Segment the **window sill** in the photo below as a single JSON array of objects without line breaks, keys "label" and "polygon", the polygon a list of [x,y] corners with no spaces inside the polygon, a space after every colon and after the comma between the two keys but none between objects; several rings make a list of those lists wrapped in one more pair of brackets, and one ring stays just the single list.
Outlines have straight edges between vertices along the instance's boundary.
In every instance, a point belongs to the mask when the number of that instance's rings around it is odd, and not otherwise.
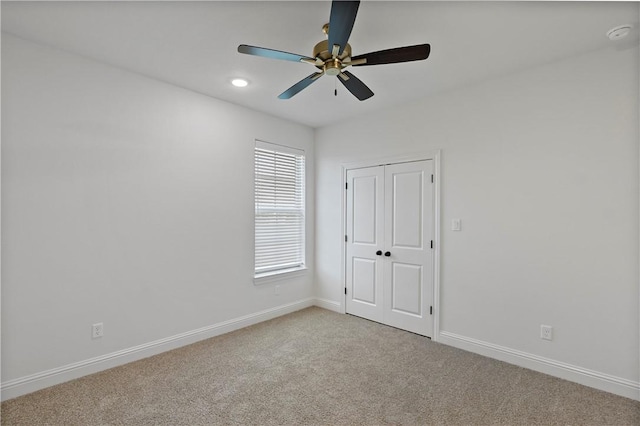
[{"label": "window sill", "polygon": [[282,280],[290,279],[306,275],[308,269],[304,266],[298,267],[289,269],[270,272],[262,273],[254,276],[254,285],[259,285]]}]

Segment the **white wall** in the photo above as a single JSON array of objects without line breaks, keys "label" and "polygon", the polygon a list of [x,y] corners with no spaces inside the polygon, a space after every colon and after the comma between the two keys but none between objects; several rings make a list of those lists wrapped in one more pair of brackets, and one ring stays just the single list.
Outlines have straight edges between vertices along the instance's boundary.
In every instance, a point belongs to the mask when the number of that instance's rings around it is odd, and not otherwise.
[{"label": "white wall", "polygon": [[[318,297],[343,304],[341,266],[342,227],[341,222],[341,164],[361,159],[381,158],[441,149],[442,173],[441,276],[440,341],[500,358],[639,399],[638,219],[639,215],[638,51],[605,50],[569,59],[496,80],[442,94],[394,109],[316,130],[316,279]],[[552,342],[540,340],[540,324],[553,325],[556,338]],[[462,232],[450,232],[451,218],[462,218]]]},{"label": "white wall", "polygon": [[[313,304],[313,234],[314,188],[313,130],[137,75],[2,34],[2,368],[3,398],[72,377],[73,372],[48,381],[67,366],[92,360],[152,342],[267,311],[276,314]],[[257,286],[253,282],[253,147],[255,138],[306,149],[309,192],[307,254],[311,269],[301,277]],[[90,327],[95,322],[104,322],[104,338],[92,341]],[[281,284],[280,295],[274,295],[275,284]],[[24,387],[11,391],[6,384]]]}]

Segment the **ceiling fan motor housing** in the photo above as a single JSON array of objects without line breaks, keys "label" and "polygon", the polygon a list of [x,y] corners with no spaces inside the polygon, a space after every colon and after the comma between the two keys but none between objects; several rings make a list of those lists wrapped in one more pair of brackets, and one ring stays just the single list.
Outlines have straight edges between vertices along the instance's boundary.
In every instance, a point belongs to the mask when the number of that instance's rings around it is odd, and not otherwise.
[{"label": "ceiling fan motor housing", "polygon": [[334,76],[339,74],[341,69],[343,68],[342,63],[343,60],[351,57],[351,46],[347,43],[343,52],[343,53],[336,58],[333,58],[332,54],[329,50],[328,41],[324,40],[315,45],[313,51],[313,57],[321,60],[324,64],[315,66],[323,71],[328,75]]}]

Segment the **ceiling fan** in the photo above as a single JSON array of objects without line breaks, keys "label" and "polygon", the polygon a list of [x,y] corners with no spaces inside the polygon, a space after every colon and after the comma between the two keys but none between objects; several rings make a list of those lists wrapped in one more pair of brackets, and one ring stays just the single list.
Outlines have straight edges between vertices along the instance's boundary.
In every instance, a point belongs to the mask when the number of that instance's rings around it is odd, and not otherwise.
[{"label": "ceiling fan", "polygon": [[246,54],[274,59],[308,63],[318,68],[319,72],[315,72],[295,84],[277,97],[281,99],[289,99],[316,81],[325,74],[331,76],[337,76],[338,80],[359,100],[364,101],[375,94],[360,80],[351,73],[345,70],[348,66],[364,66],[407,62],[427,59],[430,52],[430,44],[425,44],[388,49],[356,56],[352,56],[352,51],[348,41],[353,28],[360,1],[346,1],[334,0],[331,6],[330,19],[329,23],[323,26],[323,32],[327,35],[327,39],[316,44],[311,57],[265,48],[246,45],[238,45],[238,52]]}]

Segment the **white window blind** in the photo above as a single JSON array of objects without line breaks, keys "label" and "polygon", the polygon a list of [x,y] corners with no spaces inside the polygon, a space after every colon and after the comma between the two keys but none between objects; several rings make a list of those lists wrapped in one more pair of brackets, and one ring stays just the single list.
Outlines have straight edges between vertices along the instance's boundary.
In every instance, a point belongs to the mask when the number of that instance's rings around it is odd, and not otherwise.
[{"label": "white window blind", "polygon": [[304,266],[305,214],[304,192],[305,160],[304,151],[264,142],[256,141],[255,154],[255,274],[257,275],[298,268]]}]

